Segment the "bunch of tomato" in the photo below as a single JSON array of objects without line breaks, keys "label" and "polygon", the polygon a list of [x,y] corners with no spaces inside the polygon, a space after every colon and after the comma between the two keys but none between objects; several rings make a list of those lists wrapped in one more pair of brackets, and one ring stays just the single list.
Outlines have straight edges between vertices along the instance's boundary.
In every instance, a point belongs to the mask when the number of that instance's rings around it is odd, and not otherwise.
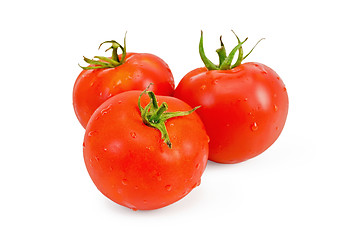
[{"label": "bunch of tomato", "polygon": [[[147,210],[160,208],[173,203],[184,197],[194,188],[199,185],[208,160],[228,164],[241,162],[259,155],[274,143],[279,136],[284,126],[288,111],[288,97],[285,86],[280,77],[270,68],[263,64],[254,62],[241,63],[255,47],[245,55],[242,46],[247,39],[241,41],[235,33],[238,43],[228,55],[220,36],[221,47],[216,50],[219,57],[219,63],[215,64],[206,57],[203,46],[203,35],[202,31],[199,46],[200,55],[205,66],[191,71],[183,77],[176,88],[171,70],[163,60],[153,54],[143,53],[130,53],[126,51],[126,36],[122,45],[113,40],[104,42],[100,45],[111,44],[107,50],[112,50],[112,57],[96,56],[92,59],[84,57],[84,61],[89,64],[79,75],[73,88],[73,104],[76,115],[82,126],[86,129],[83,146],[84,159],[87,170],[96,187],[107,197],[116,203],[135,210]],[[233,59],[238,56],[234,64]]]}]

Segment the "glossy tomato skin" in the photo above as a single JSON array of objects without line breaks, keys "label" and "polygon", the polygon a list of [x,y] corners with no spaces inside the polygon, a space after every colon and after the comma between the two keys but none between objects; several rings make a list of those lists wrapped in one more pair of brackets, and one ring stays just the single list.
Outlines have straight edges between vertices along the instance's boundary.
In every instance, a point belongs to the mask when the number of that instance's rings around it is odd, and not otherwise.
[{"label": "glossy tomato skin", "polygon": [[186,102],[191,106],[202,105],[197,111],[204,124],[210,139],[209,159],[216,162],[223,163],[238,163],[257,156],[271,146],[279,136],[284,126],[287,117],[288,109],[288,95],[284,84],[278,75],[270,68],[262,64],[253,62],[241,64],[241,65],[230,70],[214,70],[210,71],[205,68],[196,69],[188,73],[180,82],[175,91],[174,96]]},{"label": "glossy tomato skin", "polygon": [[[150,83],[154,84],[148,89],[159,95],[172,95],[175,87],[172,73],[167,64],[160,58],[154,55],[145,53],[126,53],[126,62],[117,67],[113,68],[87,70],[83,70],[78,77],[75,83],[73,91],[73,104],[76,115],[82,126],[85,128],[92,114],[104,101],[113,96],[122,92],[133,90],[144,90]],[[121,55],[119,57],[121,60]]]},{"label": "glossy tomato skin", "polygon": [[[100,106],[92,116],[87,126],[84,141],[84,158],[87,169],[91,178],[99,190],[110,199],[119,204],[135,210],[139,209],[146,210],[161,208],[179,200],[189,193],[192,189],[200,184],[201,176],[206,166],[208,155],[208,138],[202,122],[195,112],[185,116],[168,119],[165,124],[172,144],[171,150],[162,139],[160,131],[145,125],[142,121],[137,103],[141,91],[129,91],[117,95],[109,99]],[[168,103],[169,111],[184,111],[192,109],[189,105],[176,98],[164,96],[156,96],[159,103],[164,102]],[[142,95],[141,106],[146,106],[149,101],[148,96]]]}]

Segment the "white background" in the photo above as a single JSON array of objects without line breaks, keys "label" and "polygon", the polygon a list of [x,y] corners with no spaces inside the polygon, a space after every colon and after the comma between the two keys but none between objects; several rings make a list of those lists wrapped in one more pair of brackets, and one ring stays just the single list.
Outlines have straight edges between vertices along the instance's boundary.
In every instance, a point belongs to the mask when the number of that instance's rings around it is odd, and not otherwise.
[{"label": "white background", "polygon": [[[0,172],[0,239],[244,239],[249,240],[362,239],[362,126],[362,87],[362,53],[361,18],[359,1],[345,0],[265,1],[145,1],[20,1],[2,1],[0,11],[0,65],[1,69],[0,118],[1,159]],[[200,185],[181,201],[162,209],[151,211],[133,211],[113,203],[102,195],[95,187],[89,177],[83,162],[82,145],[84,130],[76,119],[72,105],[72,88],[80,69],[77,64],[82,62],[82,55],[90,57],[104,53],[96,49],[102,41],[114,39],[121,41],[127,30],[128,51],[153,53],[164,59],[173,71],[176,83],[189,71],[202,65],[197,49],[201,28],[204,32],[205,51],[214,62],[218,58],[214,50],[219,47],[218,37],[222,34],[228,51],[238,43],[230,30],[234,30],[242,38],[249,37],[243,48],[250,49],[259,38],[266,37],[246,60],[261,62],[273,68],[285,82],[290,100],[290,110],[284,131],[276,143],[260,156],[240,164],[224,165],[209,162]]]}]

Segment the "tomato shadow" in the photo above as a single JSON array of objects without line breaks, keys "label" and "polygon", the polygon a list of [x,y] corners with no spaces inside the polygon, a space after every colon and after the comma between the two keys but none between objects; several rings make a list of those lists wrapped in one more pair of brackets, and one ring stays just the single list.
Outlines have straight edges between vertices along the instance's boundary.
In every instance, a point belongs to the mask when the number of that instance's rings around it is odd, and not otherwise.
[{"label": "tomato shadow", "polygon": [[208,160],[205,170],[201,179],[201,184],[190,192],[190,193],[178,201],[170,205],[166,206],[162,208],[151,210],[133,210],[118,204],[112,201],[107,198],[103,198],[100,204],[103,204],[109,211],[118,215],[134,217],[141,216],[150,216],[154,217],[161,216],[161,217],[168,216],[174,216],[188,214],[192,214],[195,212],[200,211],[202,205],[203,205],[210,200],[208,198],[212,197],[212,192],[210,192],[210,185],[209,181],[213,182],[212,179],[216,179],[219,174],[220,176],[220,169],[224,172],[236,171],[236,168],[243,168],[245,165],[250,164],[249,161],[233,164],[227,164],[219,163]]},{"label": "tomato shadow", "polygon": [[132,217],[137,216],[153,216],[151,217],[160,216],[170,216],[174,215],[174,216],[195,212],[206,200],[205,188],[201,185],[195,188],[187,195],[176,202],[167,206],[158,209],[150,210],[133,210],[118,204],[106,198],[103,199],[100,204],[103,204],[105,207],[107,209],[114,214],[115,213],[124,216],[128,216]]},{"label": "tomato shadow", "polygon": [[205,172],[209,170],[220,169],[220,168],[223,169],[235,168],[236,166],[238,167],[249,164],[249,160],[244,161],[242,162],[236,163],[232,163],[228,164],[215,162],[210,160],[208,160],[207,165],[205,171]]}]

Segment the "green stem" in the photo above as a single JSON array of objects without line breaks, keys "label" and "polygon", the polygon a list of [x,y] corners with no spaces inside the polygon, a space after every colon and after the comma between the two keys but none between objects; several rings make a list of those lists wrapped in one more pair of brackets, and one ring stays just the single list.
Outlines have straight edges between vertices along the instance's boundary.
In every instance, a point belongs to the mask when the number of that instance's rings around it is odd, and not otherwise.
[{"label": "green stem", "polygon": [[[203,33],[201,30],[201,35],[199,45],[199,50],[200,56],[205,66],[208,70],[228,70],[236,67],[240,65],[243,60],[251,53],[259,42],[265,38],[260,39],[251,50],[249,53],[244,56],[243,55],[243,50],[242,46],[246,41],[248,38],[241,42],[239,38],[232,29],[233,34],[237,37],[238,42],[237,46],[233,48],[231,52],[227,56],[226,52],[225,47],[222,41],[222,37],[220,36],[221,47],[218,49],[216,51],[219,57],[219,65],[216,65],[213,63],[206,57],[203,46]],[[235,63],[232,66],[232,62],[237,51],[239,52],[238,57]]]},{"label": "green stem", "polygon": [[[155,92],[149,91],[147,91],[148,94],[150,98],[154,109],[158,109],[158,106],[156,97],[154,93]],[[152,83],[149,85],[153,85],[153,83]],[[147,90],[149,88],[148,86]]]},{"label": "green stem", "polygon": [[[172,144],[169,137],[166,127],[165,123],[168,119],[176,117],[184,116],[190,114],[200,107],[197,107],[189,111],[175,112],[167,112],[168,106],[166,102],[164,102],[158,107],[156,96],[152,91],[148,91],[149,85],[140,95],[138,101],[138,105],[143,123],[148,126],[156,129],[161,132],[161,137],[170,149],[172,148]],[[141,105],[141,99],[142,95],[147,93],[151,101],[143,108]]]},{"label": "green stem", "polygon": [[221,70],[226,70],[231,69],[231,64],[233,59],[236,52],[237,51],[241,48],[242,44],[240,41],[239,43],[236,47],[235,46],[227,57],[226,57],[222,63],[219,68]]},{"label": "green stem", "polygon": [[216,51],[219,57],[219,66],[221,65],[227,56],[226,51],[226,50],[222,41],[222,36],[220,36],[220,39],[221,47],[218,49]]},{"label": "green stem", "polygon": [[[84,61],[95,66],[82,67],[81,65],[80,67],[85,70],[98,69],[109,68],[113,68],[117,67],[121,65],[125,62],[126,52],[126,35],[125,33],[124,42],[124,46],[120,45],[119,43],[114,40],[106,41],[101,43],[98,49],[100,49],[102,45],[106,43],[110,43],[112,47],[110,47],[104,51],[106,52],[111,49],[112,49],[112,54],[111,58],[106,57],[102,56],[97,56],[93,57],[99,59],[100,60],[89,59],[84,57]],[[120,61],[118,54],[118,49],[119,47],[122,51],[122,57]]]},{"label": "green stem", "polygon": [[168,106],[164,101],[159,108],[149,117],[149,121],[153,122],[154,123],[158,123],[160,120],[163,113],[168,109]]}]

